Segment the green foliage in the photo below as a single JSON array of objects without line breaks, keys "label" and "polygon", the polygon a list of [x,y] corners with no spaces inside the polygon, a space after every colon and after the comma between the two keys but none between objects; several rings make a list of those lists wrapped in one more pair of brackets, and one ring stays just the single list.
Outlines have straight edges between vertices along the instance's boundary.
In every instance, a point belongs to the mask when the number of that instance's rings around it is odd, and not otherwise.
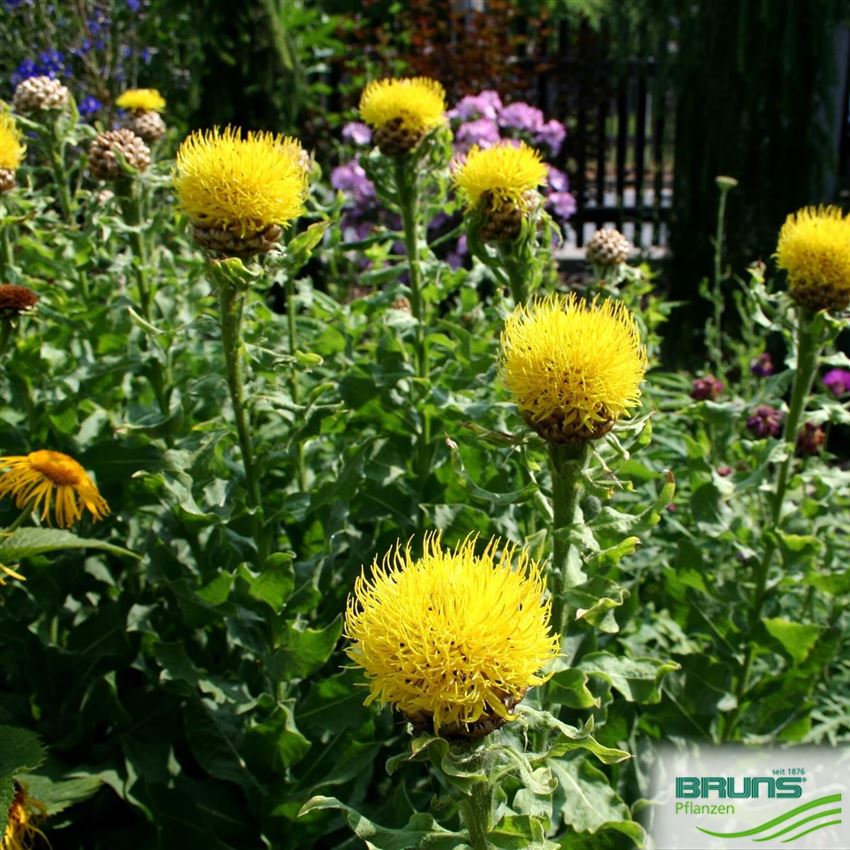
[{"label": "green foliage", "polygon": [[[528,427],[498,382],[499,335],[511,301],[506,252],[490,252],[470,269],[452,269],[437,258],[423,226],[448,208],[450,138],[438,129],[401,165],[373,152],[362,159],[385,205],[400,216],[402,231],[387,228],[356,245],[373,263],[358,279],[368,288],[352,301],[334,265],[345,252],[332,193],[317,185],[306,214],[268,257],[208,264],[172,203],[167,158],[103,198],[74,151],[87,137],[71,113],[58,128],[65,142],[53,147],[48,126],[33,127],[32,162],[19,171],[19,189],[5,195],[3,275],[39,293],[38,310],[10,321],[0,376],[0,445],[3,457],[48,448],[69,453],[92,474],[113,512],[106,521],[53,530],[4,499],[0,507],[0,562],[24,575],[0,587],[0,756],[4,802],[19,775],[54,816],[47,827],[63,845],[138,850],[159,846],[404,847],[639,847],[645,838],[634,814],[647,789],[637,757],[649,742],[683,736],[707,740],[845,741],[849,738],[847,645],[848,473],[832,454],[795,458],[792,440],[756,439],[744,425],[754,404],[784,405],[802,356],[792,331],[800,318],[785,296],[770,295],[761,269],[736,286],[745,334],[732,340],[718,329],[716,349],[729,366],[720,398],[694,402],[690,374],[650,370],[642,412],[594,443],[575,475],[575,516],[553,532],[554,490],[547,446]],[[560,653],[506,724],[475,744],[415,733],[392,709],[364,705],[366,681],[344,653],[343,616],[355,578],[399,541],[418,541],[432,527],[451,545],[472,533],[520,542],[543,562],[563,628]],[[599,297],[619,297],[638,310],[654,363],[670,311],[644,266],[596,282]],[[245,380],[244,409],[261,501],[254,501],[221,343],[223,288],[243,320],[231,347]],[[560,287],[543,238],[552,222],[534,219],[517,247],[535,287]],[[814,390],[804,417],[839,430],[850,422],[847,403]],[[767,339],[786,346],[786,368],[763,380],[748,371]],[[821,317],[808,328],[826,353],[818,365],[848,365],[830,347],[845,321]],[[778,517],[772,517],[779,469],[789,470]]]}]

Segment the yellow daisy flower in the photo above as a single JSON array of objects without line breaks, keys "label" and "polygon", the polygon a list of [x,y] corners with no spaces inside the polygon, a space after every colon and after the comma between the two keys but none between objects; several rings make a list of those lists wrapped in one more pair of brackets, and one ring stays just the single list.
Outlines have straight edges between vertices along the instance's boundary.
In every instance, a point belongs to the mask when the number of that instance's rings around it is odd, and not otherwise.
[{"label": "yellow daisy flower", "polygon": [[40,510],[42,520],[49,521],[51,502],[55,499],[53,508],[57,525],[64,528],[69,528],[82,517],[84,507],[95,520],[101,520],[111,513],[109,507],[84,469],[76,460],[59,452],[48,450],[38,450],[24,456],[10,456],[0,457],[0,468],[5,467],[6,471],[0,473],[0,497],[13,496],[18,508],[22,509],[30,505],[36,510]]},{"label": "yellow daisy flower", "polygon": [[255,240],[260,250],[249,250],[248,254],[268,251],[280,235],[280,227],[288,224],[303,212],[308,189],[309,158],[296,140],[266,132],[248,132],[245,138],[238,127],[193,132],[182,144],[177,153],[174,183],[180,204],[195,225],[195,239],[206,247],[236,255],[254,247]]},{"label": "yellow daisy flower", "polygon": [[30,796],[22,784],[15,782],[15,795],[9,810],[7,824],[0,843],[0,850],[28,850],[33,847],[36,839],[47,840],[44,834],[38,826],[47,816],[47,811],[44,804]]},{"label": "yellow daisy flower", "polygon": [[116,106],[123,109],[140,112],[146,112],[150,111],[161,112],[165,109],[166,104],[165,100],[158,90],[154,89],[130,89],[121,94],[115,101]]},{"label": "yellow daisy flower", "polygon": [[26,150],[21,133],[12,115],[4,109],[0,107],[0,194],[13,188],[15,184],[15,172],[21,164]]},{"label": "yellow daisy flower", "polygon": [[788,216],[780,232],[776,255],[779,268],[787,270],[790,296],[801,305],[812,310],[843,310],[850,304],[850,215],[846,215],[836,206],[804,207]]},{"label": "yellow daisy flower", "polygon": [[415,148],[426,133],[444,121],[445,103],[445,91],[440,83],[427,77],[418,77],[403,79],[383,79],[370,82],[362,92],[359,107],[361,118],[376,130],[375,140],[383,153],[390,156],[405,154]]},{"label": "yellow daisy flower", "polygon": [[588,303],[571,294],[564,296],[552,294],[528,306],[518,305],[507,319],[502,336],[501,370],[504,383],[530,425],[550,442],[568,442],[598,438],[606,433],[617,420],[639,403],[641,385],[647,366],[647,356],[635,318],[622,303],[610,299]]},{"label": "yellow daisy flower", "polygon": [[538,671],[559,652],[559,640],[550,630],[551,607],[540,565],[515,545],[508,545],[499,553],[499,539],[491,539],[480,556],[475,556],[476,537],[471,535],[453,550],[443,548],[440,533],[426,534],[421,557],[413,558],[409,545],[402,550],[400,542],[386,554],[380,566],[375,558],[369,578],[362,572],[347,603],[344,633],[353,643],[346,651],[355,663],[364,669],[371,688],[366,703],[393,704],[418,728],[447,736],[480,737],[512,718],[511,712],[529,688],[546,681]]}]

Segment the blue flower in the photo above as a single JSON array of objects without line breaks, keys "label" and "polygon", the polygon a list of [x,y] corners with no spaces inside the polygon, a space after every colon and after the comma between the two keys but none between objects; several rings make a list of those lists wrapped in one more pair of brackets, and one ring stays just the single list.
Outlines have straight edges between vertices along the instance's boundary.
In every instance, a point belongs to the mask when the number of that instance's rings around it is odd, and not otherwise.
[{"label": "blue flower", "polygon": [[150,64],[153,57],[154,52],[154,48],[148,47],[144,47],[141,51],[139,55],[141,60],[143,64]]},{"label": "blue flower", "polygon": [[40,74],[54,78],[61,75],[65,75],[66,69],[65,56],[61,51],[55,50],[46,50],[39,53],[39,60],[37,67]]},{"label": "blue flower", "polygon": [[127,6],[130,12],[134,13],[138,13],[140,10],[142,5],[141,0],[127,0]]},{"label": "blue flower", "polygon": [[97,98],[91,95],[87,95],[78,103],[78,111],[81,117],[88,119],[102,109],[102,102]]},{"label": "blue flower", "polygon": [[41,72],[39,67],[35,61],[31,59],[25,59],[20,63],[15,71],[11,76],[11,83],[15,88],[25,79],[35,76],[39,76]]}]

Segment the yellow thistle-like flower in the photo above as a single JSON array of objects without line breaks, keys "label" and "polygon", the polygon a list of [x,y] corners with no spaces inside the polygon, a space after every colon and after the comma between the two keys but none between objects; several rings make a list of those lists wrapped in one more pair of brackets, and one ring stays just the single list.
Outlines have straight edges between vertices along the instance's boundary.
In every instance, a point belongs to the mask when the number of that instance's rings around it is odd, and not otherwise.
[{"label": "yellow thistle-like flower", "polygon": [[536,188],[545,182],[547,170],[538,152],[524,143],[504,142],[485,150],[475,146],[453,168],[453,181],[465,203],[468,211],[481,215],[478,237],[485,242],[513,241],[520,235],[523,220],[540,201]]},{"label": "yellow thistle-like flower", "polygon": [[647,357],[635,318],[621,302],[611,300],[584,302],[571,293],[566,296],[552,294],[528,306],[518,305],[507,319],[502,336],[502,371],[503,381],[530,425],[550,442],[569,442],[600,437],[612,427],[613,423],[639,403],[641,385],[647,366]]},{"label": "yellow thistle-like flower", "polygon": [[154,89],[132,89],[126,91],[119,96],[115,102],[117,107],[128,110],[142,112],[146,112],[150,111],[161,112],[165,109],[166,104],[165,100],[158,90]]},{"label": "yellow thistle-like flower", "polygon": [[366,705],[376,700],[396,706],[417,727],[446,736],[481,737],[504,723],[528,689],[546,680],[538,671],[559,652],[558,637],[550,633],[550,603],[545,594],[545,582],[540,566],[514,544],[498,553],[499,541],[492,538],[480,556],[475,555],[476,538],[471,535],[453,550],[443,549],[439,532],[425,535],[422,557],[415,558],[398,544],[386,554],[380,566],[375,559],[369,579],[362,572],[347,605],[344,634],[354,642],[346,652],[366,673],[371,685]]},{"label": "yellow thistle-like flower", "polygon": [[474,146],[465,157],[455,165],[452,176],[454,184],[459,190],[468,208],[476,208],[484,197],[496,209],[506,206],[520,207],[524,205],[528,194],[546,182],[547,168],[543,162],[540,153],[521,141],[518,146],[506,141],[486,149]]},{"label": "yellow thistle-like flower", "polygon": [[15,782],[15,795],[8,813],[8,818],[6,828],[0,841],[0,850],[31,850],[35,845],[36,839],[42,839],[46,844],[47,840],[38,825],[47,817],[47,810],[43,803],[31,797],[22,784]]},{"label": "yellow thistle-like flower", "polygon": [[27,455],[0,457],[0,468],[6,467],[6,471],[0,473],[0,498],[9,495],[15,498],[16,507],[22,509],[29,505],[40,511],[42,520],[49,521],[52,501],[57,526],[68,528],[81,518],[85,507],[95,520],[101,520],[111,512],[108,505],[82,466],[74,459],[59,452],[48,450],[38,450]]},{"label": "yellow thistle-like flower", "polygon": [[12,115],[4,109],[0,109],[0,170],[6,170],[14,172],[21,164],[26,150],[21,133]]},{"label": "yellow thistle-like flower", "polygon": [[[174,183],[181,206],[195,225],[195,236],[204,246],[238,255],[248,248],[250,253],[266,252],[280,235],[280,229],[303,212],[308,189],[309,157],[296,140],[266,132],[248,132],[244,139],[238,127],[193,132],[182,144],[177,153]],[[260,250],[252,250],[256,238]],[[241,241],[251,242],[248,246],[240,246]]]},{"label": "yellow thistle-like flower", "polygon": [[780,232],[776,255],[779,267],[788,273],[789,293],[796,302],[812,310],[842,310],[850,304],[850,215],[844,215],[837,206],[805,207],[788,216]]},{"label": "yellow thistle-like flower", "polygon": [[370,82],[362,92],[359,107],[361,118],[376,130],[375,141],[386,155],[398,155],[406,153],[414,148],[426,133],[444,121],[445,103],[445,91],[440,83],[427,77],[417,77],[404,79],[383,79]]}]

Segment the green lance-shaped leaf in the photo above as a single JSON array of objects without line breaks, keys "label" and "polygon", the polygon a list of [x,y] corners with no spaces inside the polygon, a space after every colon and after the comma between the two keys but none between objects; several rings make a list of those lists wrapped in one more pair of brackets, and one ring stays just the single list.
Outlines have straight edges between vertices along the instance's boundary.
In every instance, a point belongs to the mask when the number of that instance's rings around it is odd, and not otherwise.
[{"label": "green lance-shaped leaf", "polygon": [[101,540],[80,537],[69,531],[59,529],[39,528],[21,528],[9,535],[0,534],[0,562],[8,563],[43,554],[60,551],[91,548],[103,550],[118,555],[140,558],[139,554]]}]

